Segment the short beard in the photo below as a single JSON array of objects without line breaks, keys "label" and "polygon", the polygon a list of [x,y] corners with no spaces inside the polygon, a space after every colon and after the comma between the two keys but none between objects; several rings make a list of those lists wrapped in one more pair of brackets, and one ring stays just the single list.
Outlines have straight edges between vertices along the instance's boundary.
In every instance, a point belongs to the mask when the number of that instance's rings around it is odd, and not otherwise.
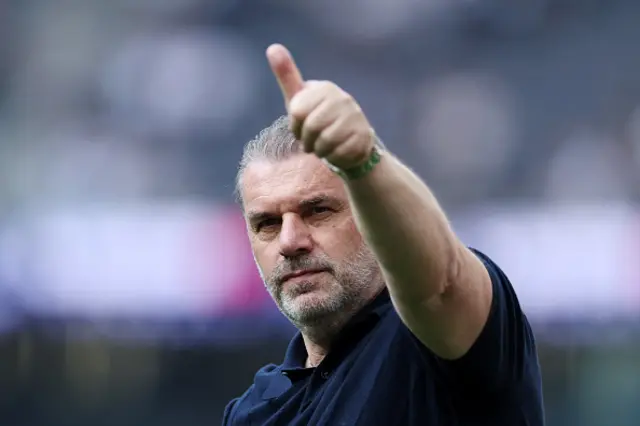
[{"label": "short beard", "polygon": [[[361,248],[355,255],[339,264],[335,264],[327,258],[313,259],[305,258],[295,259],[290,261],[282,267],[277,268],[269,279],[262,278],[267,289],[274,299],[280,311],[289,319],[291,323],[307,335],[316,335],[319,340],[323,336],[335,334],[356,313],[369,302],[382,286],[382,280],[379,266],[373,254],[364,243]],[[305,287],[312,286],[311,282],[300,282],[297,287],[299,294],[292,292],[284,296],[282,290],[282,284],[277,278],[292,270],[311,268],[327,268],[335,281],[328,290],[330,294],[323,301],[318,301],[308,306],[302,306],[294,299],[305,291]]]}]

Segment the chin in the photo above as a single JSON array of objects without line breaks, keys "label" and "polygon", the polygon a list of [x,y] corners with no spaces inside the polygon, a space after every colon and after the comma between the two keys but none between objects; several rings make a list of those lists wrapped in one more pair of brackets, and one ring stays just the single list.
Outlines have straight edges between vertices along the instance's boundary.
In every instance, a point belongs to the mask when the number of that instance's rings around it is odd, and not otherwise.
[{"label": "chin", "polygon": [[301,294],[294,296],[290,303],[296,311],[303,312],[308,310],[313,311],[319,310],[323,307],[329,304],[329,296],[325,293],[321,291],[315,291]]},{"label": "chin", "polygon": [[321,320],[331,315],[335,312],[335,305],[331,303],[327,295],[317,291],[316,291],[296,296],[286,304],[283,310],[294,322],[305,322]]}]

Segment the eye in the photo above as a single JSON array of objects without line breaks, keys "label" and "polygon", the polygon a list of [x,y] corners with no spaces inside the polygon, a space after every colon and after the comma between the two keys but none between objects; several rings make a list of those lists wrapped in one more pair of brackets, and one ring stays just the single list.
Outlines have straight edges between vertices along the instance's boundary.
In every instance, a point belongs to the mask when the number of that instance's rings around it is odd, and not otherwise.
[{"label": "eye", "polygon": [[315,206],[311,209],[311,213],[314,214],[321,214],[326,213],[332,211],[329,207],[323,206]]},{"label": "eye", "polygon": [[264,220],[260,222],[255,226],[255,230],[258,231],[262,230],[266,228],[268,229],[281,224],[281,219],[277,218],[270,218]]}]

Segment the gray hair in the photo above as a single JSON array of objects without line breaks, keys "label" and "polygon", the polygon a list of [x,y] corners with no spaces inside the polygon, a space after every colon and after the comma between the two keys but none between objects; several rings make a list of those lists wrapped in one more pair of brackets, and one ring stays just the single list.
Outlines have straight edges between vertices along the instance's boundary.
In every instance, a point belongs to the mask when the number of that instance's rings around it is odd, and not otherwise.
[{"label": "gray hair", "polygon": [[[289,128],[289,120],[288,116],[284,115],[278,118],[269,126],[261,131],[255,138],[251,140],[245,145],[236,176],[234,193],[236,201],[243,207],[242,188],[242,175],[249,164],[254,161],[259,160],[279,161],[284,160],[295,154],[302,153],[302,148]],[[385,144],[376,136],[375,142],[379,149],[386,150]]]},{"label": "gray hair", "polygon": [[243,204],[241,184],[242,176],[245,170],[250,163],[257,160],[262,160],[279,161],[288,158],[294,154],[301,153],[302,148],[289,128],[289,120],[287,116],[280,116],[269,126],[261,131],[255,138],[251,140],[245,145],[239,165],[236,177],[234,194],[237,202],[242,206]]}]

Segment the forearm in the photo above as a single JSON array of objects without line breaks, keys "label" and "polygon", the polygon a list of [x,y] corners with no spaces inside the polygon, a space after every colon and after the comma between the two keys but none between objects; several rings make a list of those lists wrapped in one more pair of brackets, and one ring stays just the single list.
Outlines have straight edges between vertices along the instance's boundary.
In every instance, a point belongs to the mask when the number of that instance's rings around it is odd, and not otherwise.
[{"label": "forearm", "polygon": [[[484,264],[455,237],[444,214],[427,186],[414,174],[390,154],[385,154],[377,165],[362,178],[345,182],[353,214],[361,232],[376,256],[380,264],[395,307],[404,323],[425,346],[441,357],[455,359],[467,351],[480,333],[489,314],[492,298],[492,282]],[[289,53],[284,47],[275,45],[267,53],[271,67],[281,87],[295,136],[302,144],[305,152],[312,153],[340,170],[354,170],[369,153],[374,143],[371,125],[355,100],[333,83],[325,81],[304,81]]]},{"label": "forearm", "polygon": [[364,178],[346,182],[346,186],[359,229],[375,254],[383,270],[387,284],[394,295],[405,300],[424,301],[444,292],[447,284],[456,274],[458,256],[461,245],[454,234],[444,213],[434,196],[425,183],[391,154],[385,152],[380,163]]}]

